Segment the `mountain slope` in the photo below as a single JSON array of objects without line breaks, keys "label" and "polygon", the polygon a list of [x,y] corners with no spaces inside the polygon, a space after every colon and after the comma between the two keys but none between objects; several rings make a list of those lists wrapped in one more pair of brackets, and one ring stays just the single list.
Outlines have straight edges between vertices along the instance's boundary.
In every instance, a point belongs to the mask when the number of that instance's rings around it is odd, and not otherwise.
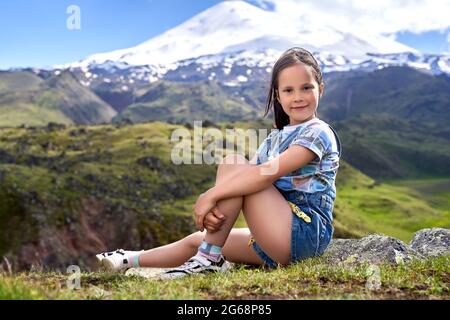
[{"label": "mountain slope", "polygon": [[450,142],[450,130],[446,127],[437,127],[429,124],[405,120],[387,115],[366,115],[333,123],[340,136],[343,144],[343,158],[361,171],[370,176],[378,179],[441,176],[450,176],[450,149],[446,147]]},{"label": "mountain slope", "polygon": [[331,73],[325,76],[326,87],[324,96],[321,102],[320,112],[323,116],[331,121],[343,120],[365,114],[371,114],[375,115],[388,114],[399,118],[442,127],[447,126],[450,119],[450,77],[445,76],[437,77],[408,67],[392,67],[370,72]]},{"label": "mountain slope", "polygon": [[401,44],[387,37],[359,35],[355,29],[352,33],[341,30],[336,30],[331,23],[313,23],[312,19],[308,14],[301,12],[295,17],[286,17],[283,12],[267,11],[243,1],[224,1],[202,12],[176,27],[135,47],[93,55],[69,66],[74,67],[86,67],[92,64],[100,64],[110,61],[131,65],[168,65],[174,62],[207,55],[234,52],[242,50],[253,51],[273,50],[279,53],[287,48],[295,45],[304,46],[313,51],[321,51],[332,52],[337,55],[344,55],[351,59],[362,59],[369,53],[416,52],[416,50]]},{"label": "mountain slope", "polygon": [[133,122],[140,122],[152,120],[183,122],[188,122],[192,124],[195,120],[211,121],[238,120],[253,119],[257,117],[256,111],[249,105],[238,98],[224,92],[220,86],[214,81],[206,81],[190,83],[179,83],[160,81],[151,86],[147,92],[136,99],[135,103],[130,105],[112,120],[117,121],[127,119]]},{"label": "mountain slope", "polygon": [[76,124],[93,124],[97,123],[108,122],[116,115],[116,111],[98,97],[90,90],[81,85],[70,72],[64,72],[59,75],[55,75],[47,80],[47,86],[51,89],[63,94],[64,98],[60,103],[59,107],[63,113],[67,115]]},{"label": "mountain slope", "polygon": [[35,125],[44,125],[50,122],[54,122],[66,124],[91,124],[104,122],[108,122],[116,115],[116,111],[98,97],[87,88],[81,85],[79,82],[69,71],[52,75],[47,78],[41,78],[31,72],[4,72],[0,73],[0,108],[1,112],[0,121],[0,125],[7,126],[17,126],[22,124]]}]

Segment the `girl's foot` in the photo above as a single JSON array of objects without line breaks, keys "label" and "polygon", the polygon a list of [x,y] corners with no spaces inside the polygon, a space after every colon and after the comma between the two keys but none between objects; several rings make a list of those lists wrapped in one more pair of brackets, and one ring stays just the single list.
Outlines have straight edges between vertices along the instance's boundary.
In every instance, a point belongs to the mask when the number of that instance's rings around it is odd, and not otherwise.
[{"label": "girl's foot", "polygon": [[179,267],[171,269],[165,272],[158,277],[161,279],[168,279],[181,278],[190,275],[195,275],[206,274],[214,272],[225,272],[231,269],[231,264],[221,255],[219,260],[217,262],[209,259],[201,255],[197,254],[191,258],[185,263]]},{"label": "girl's foot", "polygon": [[127,269],[134,267],[133,260],[139,253],[144,250],[138,251],[126,251],[122,249],[117,249],[116,251],[106,252],[98,254],[96,256],[98,262],[101,266],[110,271],[124,271]]}]

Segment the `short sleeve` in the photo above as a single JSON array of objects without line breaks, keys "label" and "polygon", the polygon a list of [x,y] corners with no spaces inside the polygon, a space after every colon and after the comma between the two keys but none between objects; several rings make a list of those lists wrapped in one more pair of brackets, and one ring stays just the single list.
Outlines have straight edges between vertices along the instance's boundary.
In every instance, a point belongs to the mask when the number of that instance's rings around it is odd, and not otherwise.
[{"label": "short sleeve", "polygon": [[267,142],[267,137],[260,145],[257,149],[256,152],[256,154],[260,155],[265,146]]},{"label": "short sleeve", "polygon": [[272,139],[274,135],[279,131],[275,130],[274,130],[269,133],[269,134],[263,141],[259,147],[258,147],[256,152],[257,154],[261,154],[261,153],[265,148],[267,144],[268,140]]},{"label": "short sleeve", "polygon": [[330,144],[330,138],[328,132],[321,126],[309,126],[302,130],[298,134],[293,140],[290,145],[299,145],[304,147],[310,150],[315,153],[320,160],[321,160],[327,149]]}]

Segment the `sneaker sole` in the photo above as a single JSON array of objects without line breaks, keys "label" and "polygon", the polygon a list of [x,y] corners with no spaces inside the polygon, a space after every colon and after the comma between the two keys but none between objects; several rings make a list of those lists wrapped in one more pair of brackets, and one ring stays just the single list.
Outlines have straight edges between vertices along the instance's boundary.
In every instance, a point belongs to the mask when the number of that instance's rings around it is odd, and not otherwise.
[{"label": "sneaker sole", "polygon": [[115,269],[113,263],[108,259],[102,259],[104,260],[100,260],[102,261],[100,262],[103,268],[109,271],[118,271],[116,270]]},{"label": "sneaker sole", "polygon": [[103,269],[109,271],[116,271],[114,267],[113,263],[100,254],[97,254],[96,257],[98,265]]}]

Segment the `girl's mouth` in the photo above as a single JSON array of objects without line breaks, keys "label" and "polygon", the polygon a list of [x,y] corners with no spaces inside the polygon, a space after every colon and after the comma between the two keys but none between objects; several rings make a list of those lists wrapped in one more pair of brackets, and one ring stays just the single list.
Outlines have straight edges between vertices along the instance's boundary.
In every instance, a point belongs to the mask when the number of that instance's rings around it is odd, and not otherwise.
[{"label": "girl's mouth", "polygon": [[292,109],[303,109],[307,107],[308,106],[301,106],[297,107],[293,107]]}]

